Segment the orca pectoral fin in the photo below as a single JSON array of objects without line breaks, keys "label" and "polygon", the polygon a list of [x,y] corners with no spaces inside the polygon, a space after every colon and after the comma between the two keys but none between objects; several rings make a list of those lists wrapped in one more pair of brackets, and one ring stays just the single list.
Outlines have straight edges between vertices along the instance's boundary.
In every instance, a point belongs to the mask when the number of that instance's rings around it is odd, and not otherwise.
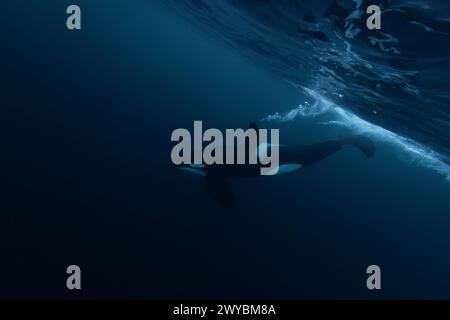
[{"label": "orca pectoral fin", "polygon": [[223,206],[228,208],[232,207],[235,203],[236,199],[235,195],[228,183],[228,182],[225,178],[212,175],[206,175],[206,186],[209,193],[213,199]]}]

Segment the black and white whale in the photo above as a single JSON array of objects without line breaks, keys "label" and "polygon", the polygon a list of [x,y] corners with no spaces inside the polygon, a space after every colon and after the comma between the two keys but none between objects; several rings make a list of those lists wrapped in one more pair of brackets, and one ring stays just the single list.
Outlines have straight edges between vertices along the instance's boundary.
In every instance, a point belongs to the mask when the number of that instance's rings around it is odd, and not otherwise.
[{"label": "black and white whale", "polygon": [[[275,170],[274,174],[266,176],[275,176],[294,172],[302,168],[311,166],[337,152],[343,147],[347,145],[355,147],[363,153],[367,158],[371,158],[375,155],[376,149],[375,145],[372,140],[365,136],[359,135],[331,140],[311,145],[297,146],[291,146],[279,145],[279,165]],[[203,176],[205,179],[208,192],[218,203],[225,207],[232,207],[236,201],[236,197],[228,182],[229,179],[239,178],[262,177],[267,177],[260,174],[261,164],[236,164],[232,165],[226,164],[214,165],[193,164],[189,165],[182,165],[180,169]],[[260,144],[255,151],[259,153],[266,152],[270,145],[266,144]],[[252,122],[249,127],[257,129],[256,123]]]}]

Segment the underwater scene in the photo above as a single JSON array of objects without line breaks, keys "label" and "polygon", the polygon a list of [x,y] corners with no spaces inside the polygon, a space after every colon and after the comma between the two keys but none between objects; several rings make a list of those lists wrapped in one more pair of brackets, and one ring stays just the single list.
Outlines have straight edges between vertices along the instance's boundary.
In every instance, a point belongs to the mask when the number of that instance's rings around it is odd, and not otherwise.
[{"label": "underwater scene", "polygon": [[[19,0],[2,3],[4,48],[2,53],[1,164],[3,195],[0,204],[1,298],[74,298],[74,292],[66,289],[67,265],[80,266],[84,283],[76,298],[124,299],[450,299],[450,44],[450,1],[440,0],[240,0],[76,0],[82,12],[80,29],[70,31],[66,25],[68,1]],[[258,142],[245,142],[246,160],[271,155],[271,163],[241,164],[203,163],[207,146],[207,128],[216,139],[230,128],[254,131]],[[175,162],[173,155],[181,136],[189,131],[193,146],[188,158],[203,147],[199,162]],[[379,26],[370,29],[368,7],[374,4],[381,9]],[[230,149],[219,149],[224,161]],[[272,143],[260,143],[266,135]],[[210,156],[218,158],[219,147]]]}]

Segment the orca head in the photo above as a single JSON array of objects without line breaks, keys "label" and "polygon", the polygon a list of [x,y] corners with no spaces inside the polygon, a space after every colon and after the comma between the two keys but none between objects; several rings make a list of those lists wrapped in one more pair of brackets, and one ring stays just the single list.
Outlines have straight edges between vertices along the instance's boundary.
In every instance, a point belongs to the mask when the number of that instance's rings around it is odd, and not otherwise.
[{"label": "orca head", "polygon": [[189,165],[183,165],[180,169],[186,172],[198,175],[205,176],[206,176],[206,174],[205,170],[206,166],[202,164],[191,164]]}]

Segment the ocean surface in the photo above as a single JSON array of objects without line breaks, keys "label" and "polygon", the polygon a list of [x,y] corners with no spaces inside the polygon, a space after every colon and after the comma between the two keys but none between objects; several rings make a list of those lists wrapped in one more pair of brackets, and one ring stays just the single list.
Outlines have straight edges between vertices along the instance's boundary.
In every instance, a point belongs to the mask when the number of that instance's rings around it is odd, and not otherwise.
[{"label": "ocean surface", "polygon": [[252,1],[218,1],[174,0],[169,2],[184,17],[215,38],[225,42],[254,63],[266,67],[303,92],[313,101],[311,106],[299,101],[299,106],[287,112],[285,108],[268,116],[267,120],[289,121],[298,116],[315,115],[332,110],[343,120],[329,123],[354,127],[397,143],[413,157],[450,178],[450,111],[450,5],[448,1],[377,1],[382,10],[382,30],[369,30],[366,26],[367,18],[366,9],[373,1],[354,0]]},{"label": "ocean surface", "polygon": [[[1,4],[5,47],[2,52],[1,169],[3,195],[0,204],[0,298],[230,298],[288,298],[450,298],[450,111],[450,3],[446,1],[378,1],[383,6],[382,31],[369,31],[365,27],[367,1],[297,1],[77,0],[82,10],[82,30],[70,33],[65,26],[67,1],[48,2],[20,0]],[[369,135],[377,144],[377,155],[369,160],[352,148],[346,148],[316,165],[289,175],[230,182],[239,200],[233,208],[223,208],[208,196],[202,177],[186,174],[172,165],[170,135],[175,128],[192,128],[194,120],[202,120],[206,128],[246,128],[252,120],[264,128],[279,128],[282,144],[307,144],[359,133]],[[66,290],[66,266],[77,263],[82,269],[83,289],[77,293]],[[382,291],[370,291],[366,289],[367,265],[380,265],[382,273]]]}]

